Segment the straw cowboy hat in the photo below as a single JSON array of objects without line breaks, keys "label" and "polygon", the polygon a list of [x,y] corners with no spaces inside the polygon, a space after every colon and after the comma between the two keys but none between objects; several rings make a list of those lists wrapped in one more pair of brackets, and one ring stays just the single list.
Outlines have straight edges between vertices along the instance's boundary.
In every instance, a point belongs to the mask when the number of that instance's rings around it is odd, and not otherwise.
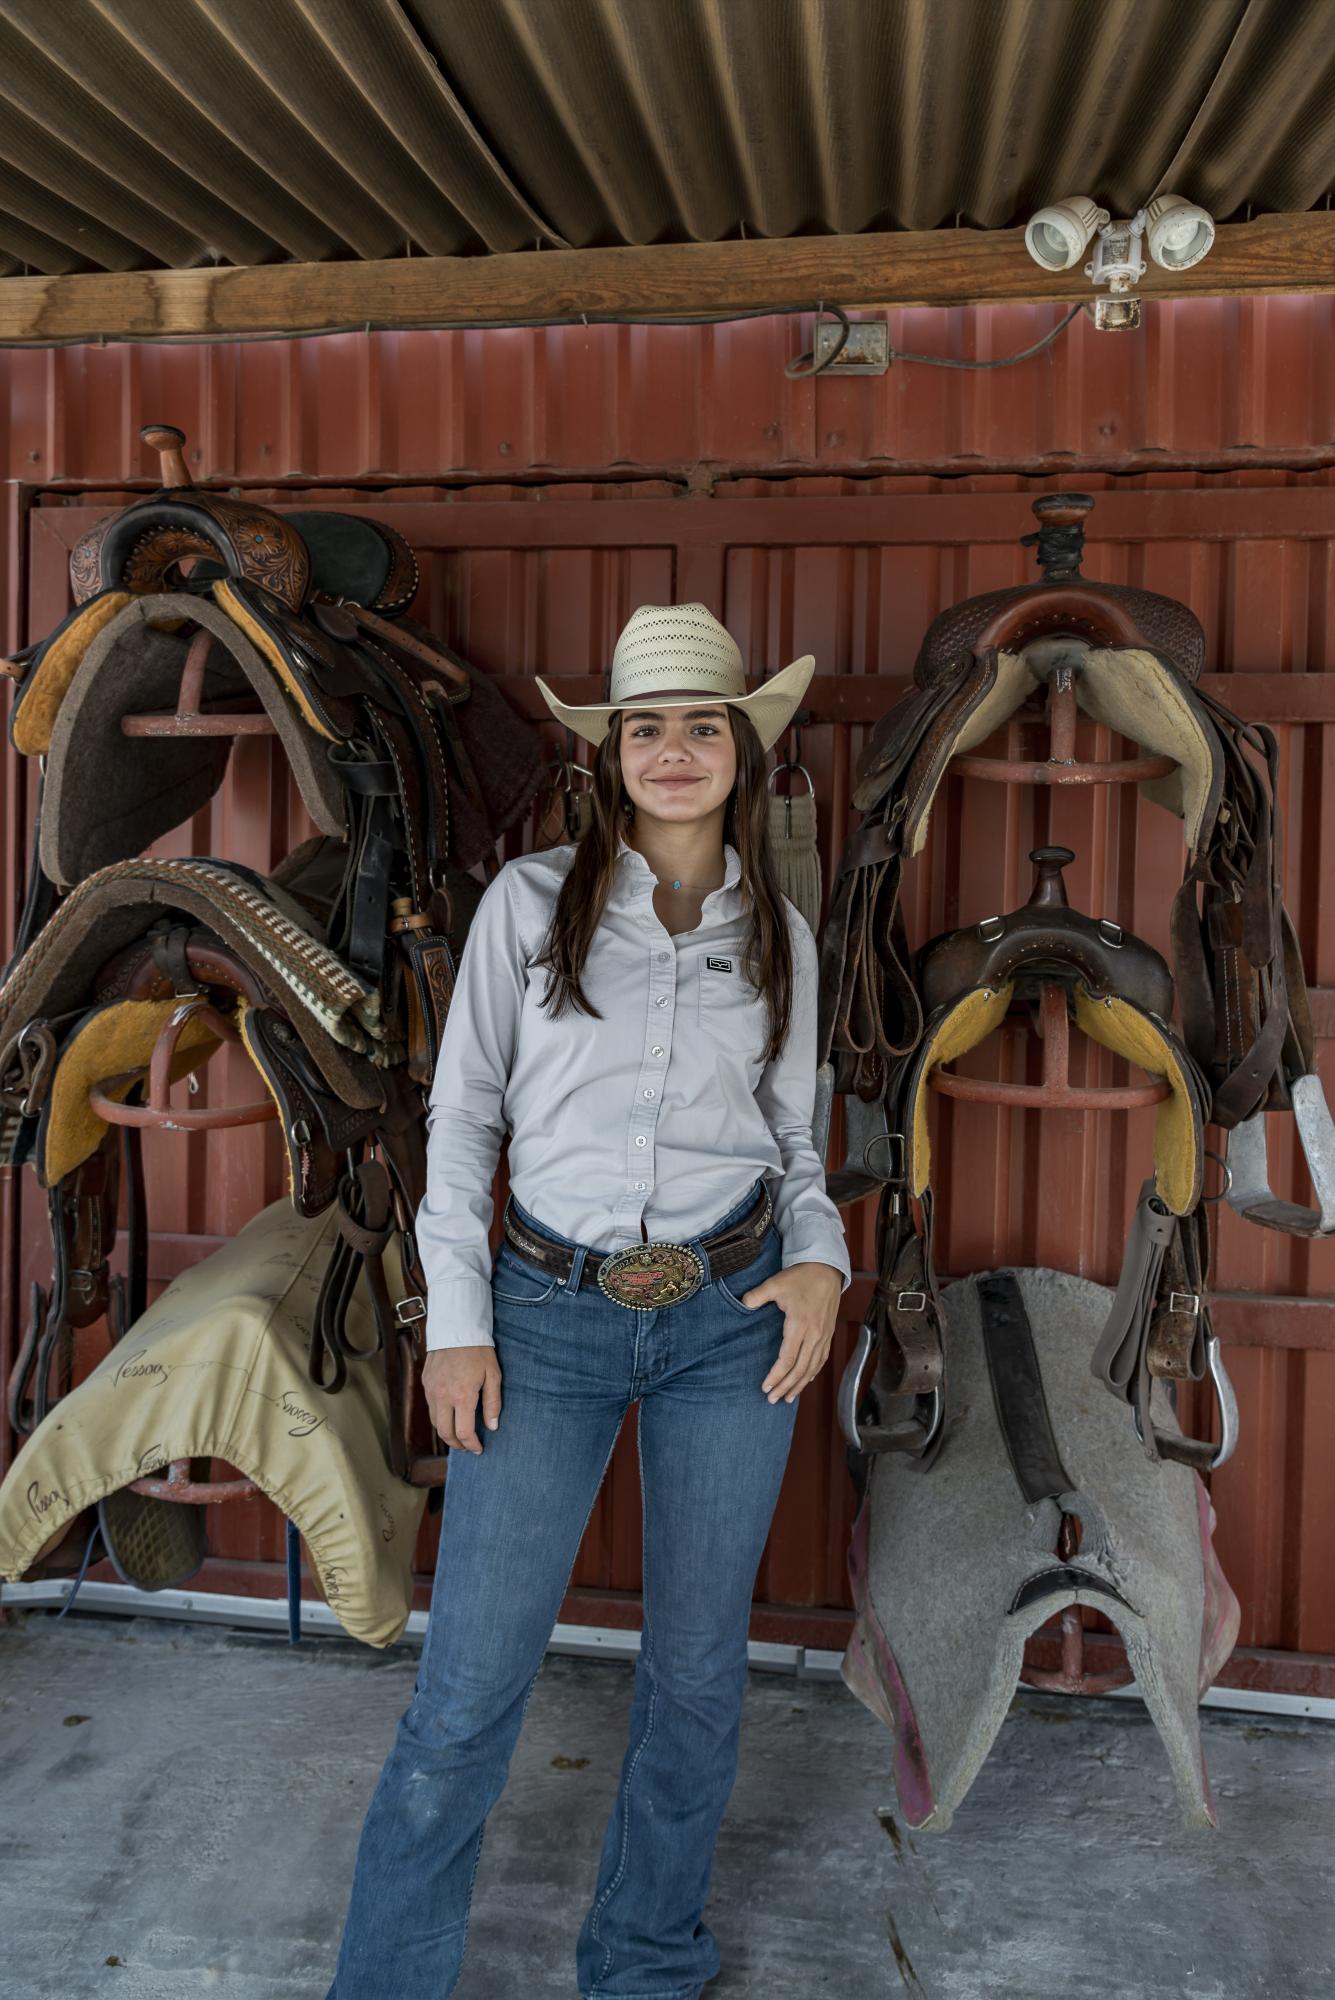
[{"label": "straw cowboy hat", "polygon": [[633,613],[619,637],[614,654],[607,703],[570,706],[561,702],[539,676],[537,684],[555,717],[586,741],[597,745],[606,736],[612,713],[631,706],[662,708],[701,705],[701,696],[745,710],[766,751],[779,739],[804,695],[815,667],[815,656],[805,655],[747,693],[741,652],[733,638],[701,603],[666,606],[643,605]]}]

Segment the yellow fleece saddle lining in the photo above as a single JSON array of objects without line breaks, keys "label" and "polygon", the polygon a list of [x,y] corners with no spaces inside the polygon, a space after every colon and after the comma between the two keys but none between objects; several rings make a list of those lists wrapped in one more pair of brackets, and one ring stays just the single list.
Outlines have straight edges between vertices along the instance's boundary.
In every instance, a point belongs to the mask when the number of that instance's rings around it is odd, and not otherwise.
[{"label": "yellow fleece saddle lining", "polygon": [[1131,1004],[1113,995],[1106,1001],[1096,1000],[1077,984],[1074,999],[1076,1023],[1087,1036],[1141,1068],[1154,1078],[1169,1082],[1171,1094],[1156,1107],[1153,1146],[1156,1185],[1160,1197],[1174,1214],[1186,1214],[1198,1203],[1202,1170],[1201,1136],[1189,1087],[1176,1053],[1151,1020]]},{"label": "yellow fleece saddle lining", "polygon": [[310,727],[327,741],[339,741],[338,736],[316,712],[280,646],[238,594],[231,580],[219,580],[212,585],[212,593],[216,601],[240,628],[269,663]]},{"label": "yellow fleece saddle lining", "polygon": [[910,1183],[913,1195],[919,1198],[931,1183],[931,1150],[928,1117],[928,1080],[933,1070],[961,1056],[985,1040],[1000,1023],[1008,1010],[1015,986],[1010,981],[998,989],[980,988],[966,994],[944,1017],[934,1029],[919,1066],[915,1097],[911,1110],[911,1140]]},{"label": "yellow fleece saddle lining", "polygon": [[[1189,1213],[1200,1195],[1201,1139],[1186,1078],[1171,1046],[1145,1015],[1122,999],[1096,1000],[1078,983],[1074,995],[1076,1025],[1091,1039],[1170,1085],[1171,1094],[1156,1107],[1153,1146],[1156,1190],[1173,1214]],[[1010,1005],[1015,985],[1010,981],[996,990],[984,987],[969,993],[937,1024],[921,1061],[910,1119],[910,1186],[916,1199],[931,1185],[931,1150],[928,1117],[928,1080],[932,1071],[977,1047],[1000,1025]]]},{"label": "yellow fleece saddle lining", "polygon": [[[43,1159],[39,1163],[41,1185],[50,1188],[94,1155],[108,1128],[92,1106],[89,1090],[94,1085],[127,1072],[146,1073],[159,1032],[181,1002],[175,997],[158,1001],[125,1001],[101,1011],[75,1031],[60,1058],[52,1082]],[[197,1016],[188,1021],[177,1043],[172,1068],[173,1083],[201,1066],[220,1044],[217,1034]],[[106,1092],[117,1102],[124,1102],[135,1082],[132,1075]]]},{"label": "yellow fleece saddle lining", "polygon": [[50,641],[34,671],[33,679],[17,705],[13,725],[13,744],[21,755],[47,755],[58,711],[88,648],[101,631],[131,602],[131,593],[116,591],[92,599],[80,615]]}]

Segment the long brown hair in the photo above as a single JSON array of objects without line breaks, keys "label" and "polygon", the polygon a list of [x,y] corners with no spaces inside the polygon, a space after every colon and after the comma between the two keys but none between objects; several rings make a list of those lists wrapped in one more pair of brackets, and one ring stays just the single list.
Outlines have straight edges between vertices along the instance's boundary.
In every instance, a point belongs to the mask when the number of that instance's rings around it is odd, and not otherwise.
[{"label": "long brown hair", "polygon": [[[768,1034],[763,1061],[773,1060],[786,1040],[792,1008],[793,963],[790,931],[768,843],[768,802],[764,752],[752,723],[739,708],[728,706],[738,767],[725,809],[723,838],[739,852],[741,892],[749,917],[742,948],[743,974],[768,1004]],[[618,833],[630,825],[634,806],[623,786],[620,759],[621,710],[612,714],[608,732],[596,749],[592,766],[592,816],[559,892],[548,933],[534,962],[551,973],[541,1004],[555,1017],[570,1007],[603,1018],[581,987],[584,963],[613,884],[618,857]]]}]

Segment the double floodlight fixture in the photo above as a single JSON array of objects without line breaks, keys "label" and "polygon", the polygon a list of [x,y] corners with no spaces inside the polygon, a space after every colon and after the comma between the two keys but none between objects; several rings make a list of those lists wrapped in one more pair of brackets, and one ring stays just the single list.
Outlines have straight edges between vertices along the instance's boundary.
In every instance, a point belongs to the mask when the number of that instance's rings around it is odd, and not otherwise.
[{"label": "double floodlight fixture", "polygon": [[1206,255],[1214,240],[1215,224],[1208,212],[1177,194],[1159,194],[1130,218],[1116,219],[1086,195],[1071,196],[1036,213],[1025,228],[1026,249],[1037,264],[1051,272],[1070,270],[1080,263],[1092,241],[1094,254],[1083,270],[1094,286],[1107,286],[1107,294],[1095,302],[1095,323],[1101,329],[1122,329],[1139,325],[1140,301],[1131,294],[1146,268],[1141,245],[1157,265],[1172,272],[1189,269]]}]

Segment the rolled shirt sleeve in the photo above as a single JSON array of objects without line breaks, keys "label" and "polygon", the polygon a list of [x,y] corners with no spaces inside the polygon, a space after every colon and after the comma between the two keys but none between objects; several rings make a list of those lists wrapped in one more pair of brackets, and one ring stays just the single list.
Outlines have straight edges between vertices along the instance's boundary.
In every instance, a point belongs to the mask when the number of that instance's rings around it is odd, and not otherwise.
[{"label": "rolled shirt sleeve", "polygon": [[427,1286],[426,1349],[493,1344],[490,1233],[494,1207],[492,1190],[501,1146],[507,1131],[504,1101],[515,1050],[524,995],[525,965],[511,887],[504,867],[488,886],[478,903],[459,962],[430,1095],[427,1128],[426,1192],[416,1218],[417,1245]]},{"label": "rolled shirt sleeve", "polygon": [[783,1164],[783,1177],[774,1196],[774,1216],[782,1241],[782,1268],[806,1261],[825,1262],[841,1272],[841,1292],[851,1283],[851,1262],[840,1212],[826,1192],[824,1164],[815,1151],[812,1134],[816,1084],[818,952],[808,924],[793,908],[788,910],[793,949],[793,997],[790,1029],[782,1052],[766,1066],[756,1090],[756,1098],[779,1149]]}]

